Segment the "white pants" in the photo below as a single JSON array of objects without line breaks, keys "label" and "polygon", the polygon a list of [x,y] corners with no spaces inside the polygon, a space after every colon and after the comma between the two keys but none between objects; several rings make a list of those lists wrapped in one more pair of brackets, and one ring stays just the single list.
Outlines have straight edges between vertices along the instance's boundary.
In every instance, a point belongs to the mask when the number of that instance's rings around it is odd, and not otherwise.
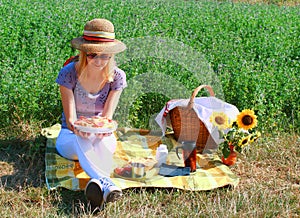
[{"label": "white pants", "polygon": [[68,159],[75,160],[79,160],[79,162],[84,171],[92,178],[99,179],[103,177],[109,177],[113,167],[113,153],[115,152],[117,143],[114,135],[107,136],[100,140],[93,135],[86,139],[78,136],[68,129],[61,129],[61,130],[56,142],[56,148],[59,154]]}]

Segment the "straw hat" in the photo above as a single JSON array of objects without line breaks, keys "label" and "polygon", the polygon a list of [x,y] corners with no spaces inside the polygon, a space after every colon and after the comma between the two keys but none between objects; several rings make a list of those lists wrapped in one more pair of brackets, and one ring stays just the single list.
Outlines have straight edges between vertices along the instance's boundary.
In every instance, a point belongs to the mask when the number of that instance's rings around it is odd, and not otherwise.
[{"label": "straw hat", "polygon": [[103,19],[94,19],[87,22],[84,27],[83,37],[74,38],[71,42],[72,47],[86,52],[97,53],[111,53],[113,54],[121,52],[126,49],[126,45],[120,41],[116,39],[115,40],[114,26],[109,20]]}]

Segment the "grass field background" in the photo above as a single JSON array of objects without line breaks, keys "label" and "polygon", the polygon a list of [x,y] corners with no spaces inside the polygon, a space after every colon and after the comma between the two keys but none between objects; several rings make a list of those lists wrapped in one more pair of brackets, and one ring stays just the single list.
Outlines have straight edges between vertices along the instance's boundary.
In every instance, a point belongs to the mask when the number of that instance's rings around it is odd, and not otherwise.
[{"label": "grass field background", "polygon": [[[239,161],[232,169],[240,178],[240,183],[235,190],[225,188],[206,192],[191,192],[174,189],[132,189],[124,191],[124,198],[120,201],[109,205],[98,216],[116,217],[187,217],[191,216],[212,217],[300,217],[300,183],[299,179],[300,169],[300,139],[299,135],[300,111],[299,61],[300,53],[300,11],[298,1],[241,2],[199,1],[75,1],[0,1],[1,62],[0,75],[0,169],[0,217],[90,217],[83,193],[60,190],[49,192],[45,186],[44,165],[45,139],[39,135],[41,128],[60,122],[61,106],[58,88],[54,81],[65,60],[77,52],[70,47],[70,40],[81,35],[83,26],[86,21],[96,17],[104,17],[113,21],[118,39],[134,44],[134,40],[148,42],[149,39],[166,39],[176,43],[176,52],[180,43],[197,54],[201,54],[209,64],[214,77],[195,77],[183,63],[190,61],[187,66],[199,66],[198,62],[193,63],[190,53],[177,57],[177,61],[155,57],[134,58],[121,63],[120,67],[125,71],[130,85],[123,95],[132,97],[135,92],[140,94],[132,99],[121,100],[116,117],[121,125],[142,128],[149,128],[149,118],[161,109],[170,96],[155,92],[141,92],[142,87],[135,83],[138,77],[148,71],[158,76],[157,88],[170,90],[176,81],[185,91],[181,97],[188,97],[195,87],[206,82],[211,82],[218,96],[224,100],[235,105],[240,109],[251,108],[257,113],[259,120],[259,128],[263,134],[260,141],[239,157]],[[160,83],[159,78],[171,78],[172,83]]]}]

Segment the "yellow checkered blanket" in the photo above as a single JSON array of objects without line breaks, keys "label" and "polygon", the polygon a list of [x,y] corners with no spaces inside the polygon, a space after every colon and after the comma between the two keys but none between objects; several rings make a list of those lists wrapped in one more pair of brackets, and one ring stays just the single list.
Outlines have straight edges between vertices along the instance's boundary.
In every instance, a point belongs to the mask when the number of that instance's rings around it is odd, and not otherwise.
[{"label": "yellow checkered blanket", "polygon": [[[137,187],[157,187],[176,188],[196,191],[201,190],[209,190],[229,185],[236,186],[240,179],[225,165],[223,165],[218,156],[213,152],[210,154],[197,154],[197,172],[187,176],[182,176],[166,177],[158,174],[159,168],[154,167],[148,170],[145,177],[135,180],[131,178],[126,178],[117,176],[112,173],[111,178],[116,185],[122,189]],[[55,189],[59,187],[63,187],[72,190],[83,190],[90,178],[82,169],[78,161],[72,161],[64,158],[57,153],[55,147],[56,139],[61,128],[59,124],[53,126],[42,130],[42,134],[47,138],[45,161],[46,168],[45,173],[46,182],[48,189]],[[163,142],[168,145],[170,151],[168,155],[168,164],[179,166],[183,166],[183,161],[178,159],[175,153],[176,142],[171,137],[162,139],[161,137],[148,135],[128,134],[118,130],[116,133],[118,140],[117,150],[114,155],[115,167],[122,166],[137,157],[141,158],[150,156],[155,157],[155,150],[158,145]]]}]

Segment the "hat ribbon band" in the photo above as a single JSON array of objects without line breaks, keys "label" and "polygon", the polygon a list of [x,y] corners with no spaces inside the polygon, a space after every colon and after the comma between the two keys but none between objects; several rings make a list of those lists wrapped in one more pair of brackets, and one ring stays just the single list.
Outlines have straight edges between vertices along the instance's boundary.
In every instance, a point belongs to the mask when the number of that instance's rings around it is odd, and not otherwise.
[{"label": "hat ribbon band", "polygon": [[113,39],[104,38],[89,36],[83,35],[83,38],[88,41],[104,42],[112,42],[115,40]]},{"label": "hat ribbon band", "polygon": [[115,39],[115,34],[114,32],[110,32],[96,31],[92,31],[84,30],[84,31],[83,35],[92,37],[93,35],[93,37],[106,38],[111,39]]}]

